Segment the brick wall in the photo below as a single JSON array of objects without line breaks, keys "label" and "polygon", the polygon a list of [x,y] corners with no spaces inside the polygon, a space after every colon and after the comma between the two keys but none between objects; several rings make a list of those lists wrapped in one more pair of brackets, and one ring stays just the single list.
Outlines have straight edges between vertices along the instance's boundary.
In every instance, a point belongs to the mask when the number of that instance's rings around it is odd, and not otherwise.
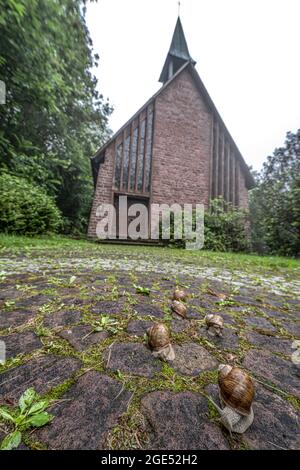
[{"label": "brick wall", "polygon": [[98,174],[98,178],[96,188],[93,199],[88,230],[88,238],[96,238],[96,226],[99,219],[97,219],[96,214],[97,207],[101,204],[112,203],[113,199],[112,185],[113,183],[114,161],[114,151],[115,147],[114,142],[110,144],[106,150],[105,161],[104,163],[100,165],[100,170]]},{"label": "brick wall", "polygon": [[202,203],[207,206],[209,198],[209,180],[211,145],[211,116],[203,100],[199,95],[192,78],[186,69],[175,78],[173,82],[156,98],[155,109],[155,122],[153,148],[152,187],[152,203]]}]

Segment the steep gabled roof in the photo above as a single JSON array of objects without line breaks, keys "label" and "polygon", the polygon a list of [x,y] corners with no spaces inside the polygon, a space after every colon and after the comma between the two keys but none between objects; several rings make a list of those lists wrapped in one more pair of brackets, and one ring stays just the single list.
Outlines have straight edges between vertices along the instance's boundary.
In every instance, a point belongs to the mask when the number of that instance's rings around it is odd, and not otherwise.
[{"label": "steep gabled roof", "polygon": [[191,60],[184,63],[182,67],[144,104],[109,140],[105,145],[101,147],[91,159],[94,181],[96,181],[100,163],[104,162],[105,154],[105,150],[120,134],[136,117],[168,87],[169,87],[172,82],[185,70],[189,71],[200,94],[203,98],[207,106],[219,123],[220,126],[223,130],[236,153],[242,169],[244,173],[247,188],[250,189],[255,186],[255,181],[242,155],[227,128],[221,117],[208,92],[194,66],[194,62]]},{"label": "steep gabled roof", "polygon": [[180,17],[178,17],[171,43],[160,77],[159,80],[162,83],[166,83],[177,70],[186,62],[190,61],[196,64],[193,60],[189,52],[183,29],[181,22]]}]

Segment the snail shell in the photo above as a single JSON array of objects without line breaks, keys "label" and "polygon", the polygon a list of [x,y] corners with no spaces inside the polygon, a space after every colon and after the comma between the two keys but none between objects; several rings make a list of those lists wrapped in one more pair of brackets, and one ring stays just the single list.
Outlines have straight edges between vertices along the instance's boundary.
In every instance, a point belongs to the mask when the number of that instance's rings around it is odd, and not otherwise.
[{"label": "snail shell", "polygon": [[168,328],[162,323],[154,323],[147,331],[148,339],[148,343],[150,347],[154,350],[162,348],[170,344],[170,337]]},{"label": "snail shell", "polygon": [[221,337],[224,324],[224,320],[223,319],[220,315],[214,314],[207,314],[205,318],[205,323],[206,321],[207,328],[211,334],[219,336]]},{"label": "snail shell", "polygon": [[170,337],[168,328],[162,323],[156,323],[147,330],[148,339],[148,343],[151,349],[152,349],[152,353],[154,357],[158,357],[163,360],[169,361],[173,361],[175,358],[175,353],[170,341]]},{"label": "snail shell", "polygon": [[179,289],[175,289],[173,295],[173,300],[182,301],[186,300],[187,295],[186,291]]},{"label": "snail shell", "polygon": [[173,300],[171,307],[171,308],[175,313],[184,318],[186,317],[187,313],[187,309],[185,305],[181,302],[176,300]]},{"label": "snail shell", "polygon": [[252,410],[252,404],[254,397],[254,384],[252,378],[245,372],[239,368],[228,365],[221,365],[219,368],[218,381],[220,392],[220,396],[223,402],[229,407],[244,416],[250,415]]}]

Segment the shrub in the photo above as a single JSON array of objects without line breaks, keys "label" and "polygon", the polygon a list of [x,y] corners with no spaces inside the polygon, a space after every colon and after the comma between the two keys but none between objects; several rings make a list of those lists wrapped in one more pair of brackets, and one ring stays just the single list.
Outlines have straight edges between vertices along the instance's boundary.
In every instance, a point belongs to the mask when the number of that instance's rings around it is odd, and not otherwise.
[{"label": "shrub", "polygon": [[53,199],[46,194],[44,190],[29,183],[25,179],[3,172],[0,176],[0,231],[8,233],[31,235],[47,233],[57,231],[61,224],[61,215]]}]

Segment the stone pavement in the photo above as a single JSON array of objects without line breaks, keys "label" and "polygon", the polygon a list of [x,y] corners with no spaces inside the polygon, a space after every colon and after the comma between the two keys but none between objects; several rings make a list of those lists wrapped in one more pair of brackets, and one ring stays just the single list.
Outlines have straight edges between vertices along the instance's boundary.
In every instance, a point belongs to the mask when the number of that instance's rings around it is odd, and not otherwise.
[{"label": "stone pavement", "polygon": [[[130,267],[123,270],[108,265],[100,269],[90,260],[65,258],[62,264],[49,253],[49,258],[20,257],[6,263],[0,286],[0,339],[6,343],[7,361],[0,369],[0,405],[14,406],[23,391],[32,386],[41,394],[54,400],[49,410],[54,416],[52,423],[42,428],[24,434],[22,448],[47,449],[300,449],[299,414],[300,406],[300,365],[291,361],[296,339],[300,340],[300,309],[298,292],[291,290],[285,294],[270,292],[269,283],[253,287],[241,273],[239,286],[211,275],[205,277],[193,267],[163,273],[153,265],[144,272]],[[225,362],[235,364],[247,370],[255,378],[254,424],[244,435],[230,435],[217,420],[218,416],[207,398],[208,393],[217,400],[217,366]],[[166,364],[154,358],[145,344],[145,334],[148,327],[157,319],[170,326],[176,357],[173,363]],[[188,318],[184,320],[171,316],[170,299],[174,286],[182,283],[188,291]],[[213,338],[207,334],[203,319],[208,312],[222,314],[225,322],[224,338]],[[137,294],[133,284],[151,288],[149,296]],[[225,302],[213,295],[211,290],[228,294]],[[0,440],[9,430],[0,421]],[[144,262],[139,253],[137,262]]]}]

